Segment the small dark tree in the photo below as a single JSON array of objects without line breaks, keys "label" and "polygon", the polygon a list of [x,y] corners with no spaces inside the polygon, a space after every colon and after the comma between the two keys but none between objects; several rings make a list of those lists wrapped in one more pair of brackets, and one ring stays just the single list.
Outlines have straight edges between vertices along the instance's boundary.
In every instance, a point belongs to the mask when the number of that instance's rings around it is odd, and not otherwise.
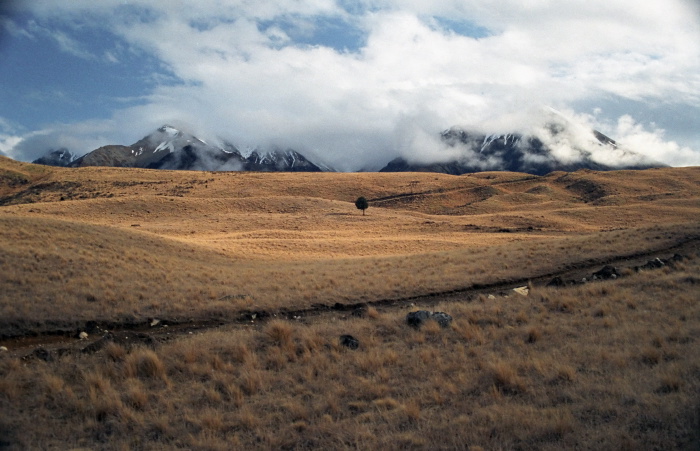
[{"label": "small dark tree", "polygon": [[368,207],[368,201],[363,197],[359,197],[355,202],[355,204],[356,208],[362,210],[363,212],[363,216],[365,215],[365,211]]}]

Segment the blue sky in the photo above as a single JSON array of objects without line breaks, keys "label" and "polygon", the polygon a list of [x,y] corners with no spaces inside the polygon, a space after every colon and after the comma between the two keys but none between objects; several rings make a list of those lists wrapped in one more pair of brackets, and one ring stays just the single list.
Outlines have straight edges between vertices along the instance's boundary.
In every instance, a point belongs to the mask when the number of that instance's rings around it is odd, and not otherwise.
[{"label": "blue sky", "polygon": [[130,144],[166,122],[201,136],[225,139],[240,145],[277,145],[294,147],[347,171],[380,165],[397,155],[428,154],[439,151],[438,132],[454,125],[490,132],[526,131],[542,125],[544,106],[554,107],[574,122],[599,129],[630,148],[672,165],[700,165],[700,8],[695,0],[652,0],[641,3],[629,0],[516,1],[440,0],[431,3],[400,0],[246,2],[241,0],[133,0],[31,0],[5,2],[0,17],[0,153],[22,160],[32,160],[52,148],[65,147],[81,154],[105,144]]},{"label": "blue sky", "polygon": [[[37,129],[52,124],[57,120],[69,122],[109,118],[112,111],[141,102],[159,83],[177,81],[157,59],[145,52],[131,48],[118,37],[104,30],[100,31],[93,29],[75,30],[56,24],[39,25],[30,17],[15,17],[15,23],[28,33],[9,37],[1,48],[0,75],[1,115],[29,129]],[[65,36],[70,42],[57,40],[58,35]]]}]

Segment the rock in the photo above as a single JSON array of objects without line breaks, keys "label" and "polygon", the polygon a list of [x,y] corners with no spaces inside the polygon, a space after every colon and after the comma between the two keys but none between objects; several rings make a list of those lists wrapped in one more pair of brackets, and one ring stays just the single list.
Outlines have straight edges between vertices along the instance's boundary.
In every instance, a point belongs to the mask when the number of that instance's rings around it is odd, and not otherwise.
[{"label": "rock", "polygon": [[430,319],[431,319],[437,322],[442,328],[446,328],[449,327],[453,319],[450,315],[444,312],[433,312],[431,315]]},{"label": "rock", "polygon": [[646,270],[651,269],[657,269],[665,266],[665,262],[662,260],[658,258],[651,260],[638,268],[641,269]]},{"label": "rock", "polygon": [[360,318],[364,318],[367,317],[368,308],[369,307],[365,305],[354,309],[351,313],[352,316]]},{"label": "rock", "polygon": [[556,276],[545,285],[548,287],[562,287],[566,285],[562,278],[558,276]]},{"label": "rock", "polygon": [[340,346],[341,345],[350,349],[354,350],[358,349],[359,345],[359,340],[352,336],[353,335],[344,334],[339,337]]},{"label": "rock", "polygon": [[601,270],[592,274],[592,279],[596,280],[597,279],[607,280],[612,279],[617,279],[620,275],[615,267],[609,265],[605,265]]},{"label": "rock", "polygon": [[88,334],[84,331],[79,333],[78,337],[80,340],[84,340],[88,338]]},{"label": "rock", "polygon": [[[154,327],[158,325],[160,322],[160,320],[154,318],[154,319],[151,320],[149,324],[150,324],[150,327]],[[254,315],[253,318],[255,317]]]},{"label": "rock", "polygon": [[4,346],[0,346],[0,353],[8,352],[8,348]]},{"label": "rock", "polygon": [[424,310],[421,310],[413,312],[409,312],[406,317],[407,325],[418,328],[426,321],[431,317],[432,312]]},{"label": "rock", "polygon": [[418,329],[426,321],[431,319],[437,322],[443,328],[449,327],[453,318],[448,314],[444,312],[434,312],[423,310],[408,313],[406,317],[407,324]]},{"label": "rock", "polygon": [[523,296],[528,296],[529,294],[529,288],[526,286],[522,286],[524,287],[518,287],[513,289],[513,291]]},{"label": "rock", "polygon": [[490,294],[486,297],[488,297],[488,299],[493,300],[497,298],[492,294]]},{"label": "rock", "polygon": [[44,361],[49,362],[53,360],[53,357],[51,353],[47,350],[43,348],[40,347],[35,349],[32,353],[26,356],[25,359],[28,358],[37,358]]},{"label": "rock", "polygon": [[90,320],[92,321],[87,321],[85,324],[85,331],[89,334],[98,332],[100,329],[97,322]]}]

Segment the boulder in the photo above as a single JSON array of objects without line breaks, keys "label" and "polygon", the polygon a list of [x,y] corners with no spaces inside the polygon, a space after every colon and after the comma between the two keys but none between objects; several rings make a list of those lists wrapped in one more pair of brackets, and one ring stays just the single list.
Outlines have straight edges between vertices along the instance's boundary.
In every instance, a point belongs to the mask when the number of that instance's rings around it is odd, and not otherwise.
[{"label": "boulder", "polygon": [[25,355],[25,359],[35,358],[48,362],[53,361],[53,356],[50,351],[47,350],[41,347],[37,348],[33,351],[33,352],[26,356]]},{"label": "boulder", "polygon": [[433,312],[430,319],[431,319],[437,322],[442,328],[446,328],[449,327],[452,322],[453,318],[448,314],[444,312]]},{"label": "boulder", "polygon": [[358,349],[359,345],[359,340],[354,337],[353,336],[348,334],[344,334],[339,337],[339,339],[340,345],[348,348],[354,350]]},{"label": "boulder", "polygon": [[562,287],[566,285],[564,281],[560,276],[556,276],[545,285],[548,287]]},{"label": "boulder", "polygon": [[423,310],[407,313],[406,320],[408,325],[416,328],[420,328],[420,326],[428,320],[435,320],[441,327],[446,328],[450,325],[453,319],[450,315],[444,312],[434,312]]},{"label": "boulder", "polygon": [[665,266],[665,262],[659,258],[655,258],[655,259],[649,261],[643,265],[638,268],[641,269],[646,270],[651,269],[656,269],[661,268]]},{"label": "boulder", "polygon": [[685,257],[677,253],[675,253],[669,260],[669,262],[679,262],[684,260],[685,258]]},{"label": "boulder", "polygon": [[601,279],[604,280],[615,279],[620,276],[616,268],[610,265],[605,265],[602,269],[592,274],[592,279],[595,280]]},{"label": "boulder", "polygon": [[421,310],[413,312],[409,312],[406,317],[407,325],[418,328],[426,321],[431,317],[432,312],[424,310]]},{"label": "boulder", "polygon": [[523,296],[528,296],[529,294],[529,290],[528,286],[521,286],[523,287],[518,287],[513,289],[513,291]]}]

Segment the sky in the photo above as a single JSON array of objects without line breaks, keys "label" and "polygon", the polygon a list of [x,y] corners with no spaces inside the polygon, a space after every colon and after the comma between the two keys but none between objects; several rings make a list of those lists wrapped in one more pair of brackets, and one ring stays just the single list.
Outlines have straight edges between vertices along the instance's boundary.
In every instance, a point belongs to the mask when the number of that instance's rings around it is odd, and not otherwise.
[{"label": "sky", "polygon": [[485,133],[524,132],[542,126],[552,108],[574,123],[602,131],[623,146],[661,162],[676,166],[700,165],[700,2],[696,0],[497,0],[305,0],[132,0],[0,0],[0,153],[26,162],[63,146],[80,155],[106,144],[131,144],[166,123],[203,138],[229,141],[241,147],[290,147],[340,170],[377,169],[398,155],[424,158],[441,151],[439,132],[454,126]]}]

